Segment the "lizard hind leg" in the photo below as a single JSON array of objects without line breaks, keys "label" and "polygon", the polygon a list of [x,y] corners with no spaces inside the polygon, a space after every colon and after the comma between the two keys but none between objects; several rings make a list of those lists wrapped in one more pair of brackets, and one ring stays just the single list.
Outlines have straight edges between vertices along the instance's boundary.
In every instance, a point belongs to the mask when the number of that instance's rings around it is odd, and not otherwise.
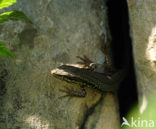
[{"label": "lizard hind leg", "polygon": [[77,89],[67,87],[64,89],[60,89],[61,92],[65,93],[65,95],[59,97],[59,98],[72,97],[85,97],[86,95],[86,91],[84,87],[82,86],[80,86],[80,90],[75,90]]}]

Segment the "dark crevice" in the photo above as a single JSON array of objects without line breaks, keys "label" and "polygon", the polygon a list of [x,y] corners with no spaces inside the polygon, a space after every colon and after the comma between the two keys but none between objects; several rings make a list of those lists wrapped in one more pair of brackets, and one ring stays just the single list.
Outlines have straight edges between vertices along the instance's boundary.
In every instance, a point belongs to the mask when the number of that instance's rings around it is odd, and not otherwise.
[{"label": "dark crevice", "polygon": [[[97,106],[98,105],[102,102],[104,96],[100,96],[102,97],[99,99],[97,103],[96,103],[89,109],[88,110],[86,114],[82,124],[80,128],[78,129],[85,129],[85,126],[90,116],[92,116],[93,112],[94,114],[95,109]],[[93,129],[95,125],[92,125],[92,127]]]},{"label": "dark crevice", "polygon": [[113,53],[114,61],[116,68],[121,68],[127,65],[128,65],[129,70],[127,75],[125,79],[122,83],[119,90],[118,94],[119,98],[119,102],[120,112],[121,117],[125,116],[133,105],[138,102],[137,95],[136,80],[134,70],[133,60],[132,47],[132,42],[130,36],[129,20],[128,9],[126,0],[109,0],[107,1],[108,13],[109,27],[111,32],[112,40],[112,49]]},{"label": "dark crevice", "polygon": [[8,74],[8,71],[5,69],[1,71],[0,74],[0,96],[3,96],[6,92],[6,85],[5,78]]}]

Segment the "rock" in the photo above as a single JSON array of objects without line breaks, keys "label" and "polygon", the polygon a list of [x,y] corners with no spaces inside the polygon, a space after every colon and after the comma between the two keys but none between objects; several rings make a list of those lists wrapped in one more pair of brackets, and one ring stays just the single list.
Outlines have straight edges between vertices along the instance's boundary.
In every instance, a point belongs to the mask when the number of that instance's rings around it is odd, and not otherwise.
[{"label": "rock", "polygon": [[[82,127],[85,122],[87,111],[100,100],[101,96],[100,94],[88,89],[86,98],[73,98],[69,101],[66,99],[59,99],[59,96],[64,95],[58,90],[63,88],[63,86],[71,86],[71,85],[55,79],[50,75],[51,70],[63,63],[75,63],[79,60],[75,57],[85,55],[95,62],[103,64],[104,60],[104,56],[100,48],[102,42],[107,42],[110,35],[108,30],[107,19],[107,10],[105,5],[105,1],[101,0],[56,0],[21,0],[9,8],[9,10],[19,10],[25,13],[30,18],[33,23],[33,25],[28,24],[21,21],[9,21],[2,24],[2,28],[0,30],[0,38],[5,44],[8,49],[15,55],[16,59],[12,60],[0,58],[2,66],[1,69],[6,70],[8,74],[5,78],[5,93],[1,97],[2,103],[0,108],[1,112],[0,119],[0,128],[5,129],[56,129],[56,128],[63,129],[74,129]],[[102,112],[98,119],[93,118],[91,123],[99,123],[93,129],[100,129],[101,127],[109,129],[113,129],[119,125],[118,112],[112,105],[116,105],[117,101],[111,101],[108,105],[103,102],[99,104],[104,105],[103,109],[96,110]],[[109,114],[105,115],[105,111],[107,111],[107,106],[110,112],[113,111],[110,123],[117,123],[108,128],[106,124],[100,121],[105,121]],[[114,97],[106,95],[108,100]]]},{"label": "rock", "polygon": [[146,109],[148,104],[148,100],[152,98],[153,103],[155,100],[156,84],[156,57],[156,42],[155,44],[156,38],[156,29],[155,25],[156,21],[155,17],[156,13],[156,1],[154,0],[147,1],[127,0],[129,9],[130,25],[131,31],[131,35],[133,42],[133,50],[135,66],[137,81],[138,90],[139,102],[141,105],[140,112],[143,113],[145,109]]}]

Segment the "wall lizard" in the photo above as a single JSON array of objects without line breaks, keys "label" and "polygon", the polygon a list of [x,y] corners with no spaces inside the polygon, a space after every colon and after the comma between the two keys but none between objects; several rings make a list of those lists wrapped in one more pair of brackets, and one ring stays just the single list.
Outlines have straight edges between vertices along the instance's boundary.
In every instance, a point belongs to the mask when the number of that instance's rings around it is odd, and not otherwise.
[{"label": "wall lizard", "polygon": [[[84,58],[80,57],[79,58],[84,61],[84,64],[87,64],[87,68],[81,68],[77,66],[67,65],[62,65],[51,71],[51,74],[55,77],[61,80],[65,81],[69,83],[75,84],[81,87],[81,93],[80,91],[76,91],[72,89],[68,88],[66,90],[62,90],[64,93],[65,91],[67,95],[64,96],[69,96],[84,97],[86,94],[85,87],[90,88],[97,91],[102,93],[109,92],[113,92],[117,90],[120,84],[120,83],[124,78],[127,72],[127,68],[124,68],[120,70],[118,70],[112,73],[102,73],[94,71],[93,70],[93,66],[96,67],[96,63],[91,66],[92,62],[87,58],[84,55]],[[88,62],[90,63],[87,63]]]}]

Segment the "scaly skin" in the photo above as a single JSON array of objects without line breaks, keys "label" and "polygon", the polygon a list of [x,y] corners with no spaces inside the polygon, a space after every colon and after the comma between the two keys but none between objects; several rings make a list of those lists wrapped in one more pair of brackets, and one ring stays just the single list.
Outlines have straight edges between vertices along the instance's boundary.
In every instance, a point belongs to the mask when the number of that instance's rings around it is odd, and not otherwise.
[{"label": "scaly skin", "polygon": [[[105,73],[100,73],[93,71],[90,70],[85,68],[80,68],[72,66],[66,65],[62,65],[58,67],[58,68],[51,71],[51,74],[55,77],[61,80],[78,85],[84,88],[87,87],[102,93],[107,92],[112,92],[117,90],[121,81],[123,80],[126,74],[127,70],[125,69],[120,70],[116,72],[111,75],[103,74]],[[70,95],[70,91],[68,90],[67,90],[63,92],[66,92],[70,96],[85,97],[83,96],[86,96],[81,93],[81,95],[77,95],[79,94],[75,92],[75,96],[74,93],[74,92]]]}]

